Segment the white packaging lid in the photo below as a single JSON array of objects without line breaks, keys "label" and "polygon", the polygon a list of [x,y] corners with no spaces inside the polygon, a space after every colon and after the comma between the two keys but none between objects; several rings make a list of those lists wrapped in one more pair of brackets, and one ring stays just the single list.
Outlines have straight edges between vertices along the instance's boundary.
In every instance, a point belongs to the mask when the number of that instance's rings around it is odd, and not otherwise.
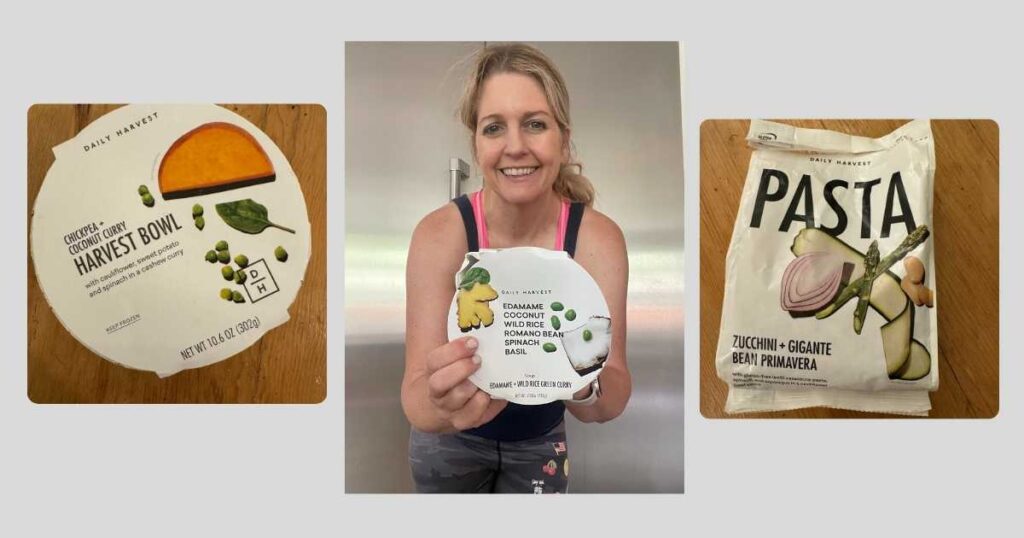
[{"label": "white packaging lid", "polygon": [[603,368],[611,346],[611,318],[602,292],[591,276],[565,252],[529,247],[469,252],[461,269],[456,275],[456,293],[450,306],[448,329],[449,340],[471,335],[479,341],[478,355],[482,358],[481,366],[469,379],[493,397],[520,404],[535,405],[572,398],[573,394],[591,383]]},{"label": "white packaging lid", "polygon": [[[31,251],[40,287],[58,319],[75,338],[98,355],[124,366],[165,375],[218,362],[247,348],[269,330],[289,320],[288,309],[301,285],[310,253],[310,226],[300,185],[287,160],[269,137],[239,115],[215,105],[132,105],[118,109],[96,120],[72,139],[54,148],[56,159],[47,174],[35,203],[31,226]],[[171,147],[194,129],[211,124],[226,125],[254,144],[254,155],[262,151],[273,170],[273,178],[255,185],[242,176],[204,194],[165,198],[158,179],[160,165]],[[269,227],[256,234],[239,231],[218,215],[217,204],[251,200],[265,207],[268,219],[295,232]],[[218,173],[235,168],[231,153],[207,142],[197,150],[200,171],[219,161]],[[220,241],[227,241],[230,263],[208,262],[204,256]],[[222,272],[228,266],[247,275],[244,283],[226,280]],[[193,205],[202,205],[205,226],[200,230],[193,216]],[[220,298],[221,289],[240,292],[242,302]],[[145,205],[140,188],[144,185],[154,200],[151,206]],[[274,251],[280,245],[287,253],[287,261],[278,261]],[[244,270],[234,260],[241,253],[249,258]]]}]

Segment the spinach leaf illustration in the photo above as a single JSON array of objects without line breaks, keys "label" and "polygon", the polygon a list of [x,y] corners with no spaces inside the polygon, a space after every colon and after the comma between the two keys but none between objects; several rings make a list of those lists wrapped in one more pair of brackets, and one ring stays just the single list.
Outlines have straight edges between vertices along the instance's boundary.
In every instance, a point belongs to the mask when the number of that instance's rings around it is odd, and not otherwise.
[{"label": "spinach leaf illustration", "polygon": [[475,283],[488,284],[490,280],[490,275],[487,270],[479,267],[473,267],[464,272],[460,281],[459,288],[467,290],[471,289]]},{"label": "spinach leaf illustration", "polygon": [[275,227],[294,234],[295,230],[269,222],[267,208],[251,199],[245,199],[236,201],[216,204],[216,210],[218,214],[229,226],[245,233],[254,234],[260,233],[268,227]]}]

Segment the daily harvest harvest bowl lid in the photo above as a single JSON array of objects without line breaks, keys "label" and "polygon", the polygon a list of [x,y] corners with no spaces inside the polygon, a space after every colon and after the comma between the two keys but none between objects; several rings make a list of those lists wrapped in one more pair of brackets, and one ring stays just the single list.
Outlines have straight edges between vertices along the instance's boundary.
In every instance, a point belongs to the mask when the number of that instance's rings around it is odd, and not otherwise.
[{"label": "daily harvest harvest bowl lid", "polygon": [[[229,110],[214,105],[130,105],[110,112],[83,129],[76,137],[54,148],[55,159],[37,195],[31,223],[31,253],[40,288],[59,321],[80,343],[101,357],[133,369],[152,371],[164,376],[222,360],[249,347],[268,331],[289,319],[288,308],[300,289],[310,255],[310,225],[298,180],[280,149],[261,130]],[[274,164],[277,180],[267,184],[177,200],[162,200],[154,172],[164,151],[183,134],[206,122],[227,122],[242,128],[257,140]],[[267,202],[271,220],[290,226],[295,234],[271,228],[261,234],[246,234],[231,228],[215,212],[216,203],[249,197]],[[274,293],[260,296],[235,282],[222,279],[221,268],[237,268],[232,258],[245,253],[253,269],[263,269]],[[109,240],[124,242],[107,249],[112,260],[106,260],[80,275],[75,259],[94,248],[107,246]],[[203,256],[219,240],[228,240],[232,264],[208,263]],[[224,287],[244,294],[245,303],[232,303],[218,297]],[[192,205],[203,205],[205,225],[200,231],[192,218]],[[83,152],[83,143],[112,134],[107,144]],[[139,229],[154,224],[161,236],[143,241]],[[287,263],[276,262],[273,248],[282,244],[290,255]],[[146,186],[156,203],[151,207],[144,206],[138,188]],[[86,237],[87,248],[69,251]],[[114,134],[127,125],[137,125],[121,135]],[[69,234],[78,238],[66,243]]]},{"label": "daily harvest harvest bowl lid", "polygon": [[591,383],[604,366],[611,344],[611,320],[608,307],[600,288],[587,271],[564,252],[532,247],[519,247],[467,253],[460,271],[454,276],[456,291],[449,310],[448,329],[449,340],[473,335],[479,342],[480,368],[469,378],[474,384],[492,396],[518,404],[535,405],[572,398],[573,394]]}]

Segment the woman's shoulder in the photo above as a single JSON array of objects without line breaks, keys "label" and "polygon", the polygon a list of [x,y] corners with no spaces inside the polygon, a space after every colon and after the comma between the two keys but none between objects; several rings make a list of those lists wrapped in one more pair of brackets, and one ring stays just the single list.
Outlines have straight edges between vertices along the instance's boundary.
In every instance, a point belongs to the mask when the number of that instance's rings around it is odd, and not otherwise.
[{"label": "woman's shoulder", "polygon": [[414,232],[414,236],[418,234],[433,235],[437,234],[446,235],[452,235],[451,231],[460,230],[464,230],[461,215],[455,203],[449,202],[425,215],[418,223]]},{"label": "woman's shoulder", "polygon": [[578,234],[577,247],[577,257],[581,254],[588,255],[625,255],[625,242],[623,234],[620,228],[611,218],[589,206],[583,213]]},{"label": "woman's shoulder", "polygon": [[417,225],[413,233],[410,247],[411,251],[423,251],[437,256],[462,258],[468,247],[465,228],[460,212],[454,203],[448,203],[423,217]]}]

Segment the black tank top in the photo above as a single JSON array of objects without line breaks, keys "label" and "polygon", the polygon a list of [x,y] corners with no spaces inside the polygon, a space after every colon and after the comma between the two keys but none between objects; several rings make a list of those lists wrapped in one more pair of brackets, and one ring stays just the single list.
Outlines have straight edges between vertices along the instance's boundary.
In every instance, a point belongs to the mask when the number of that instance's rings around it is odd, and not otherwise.
[{"label": "black tank top", "polygon": [[[493,420],[482,426],[464,431],[473,435],[497,441],[519,441],[544,435],[557,426],[563,419],[565,405],[561,400],[540,405],[521,405],[510,402]],[[476,221],[470,200],[465,194],[453,200],[461,214],[465,228],[469,252],[479,251]],[[574,257],[579,229],[585,205],[579,202],[573,202],[570,207],[563,245],[570,257]]]}]

